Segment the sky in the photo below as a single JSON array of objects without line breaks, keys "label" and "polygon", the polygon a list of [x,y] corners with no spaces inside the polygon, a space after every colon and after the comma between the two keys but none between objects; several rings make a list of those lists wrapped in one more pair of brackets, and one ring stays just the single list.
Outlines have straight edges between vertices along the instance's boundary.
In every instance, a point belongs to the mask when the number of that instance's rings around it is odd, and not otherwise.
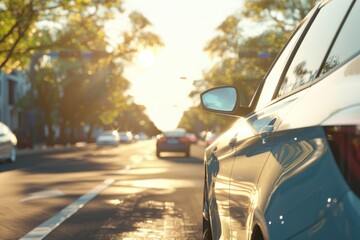
[{"label": "sky", "polygon": [[146,106],[147,114],[159,129],[167,130],[176,128],[181,118],[183,112],[193,105],[192,101],[188,96],[193,88],[192,81],[202,79],[203,71],[212,67],[213,63],[209,56],[203,49],[207,43],[217,34],[215,30],[223,21],[228,16],[241,9],[241,0],[125,0],[124,5],[125,10],[136,10],[142,13],[152,24],[150,30],[160,36],[165,46],[160,49],[150,50],[140,52],[134,63],[125,69],[125,75],[131,83],[129,94],[133,96],[135,103]]}]

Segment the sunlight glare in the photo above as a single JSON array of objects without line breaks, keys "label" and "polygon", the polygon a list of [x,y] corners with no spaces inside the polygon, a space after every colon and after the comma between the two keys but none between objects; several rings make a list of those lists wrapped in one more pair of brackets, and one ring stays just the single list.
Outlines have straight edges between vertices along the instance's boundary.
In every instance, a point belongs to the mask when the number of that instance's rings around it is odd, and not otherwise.
[{"label": "sunlight glare", "polygon": [[146,49],[139,52],[138,56],[138,60],[139,64],[143,67],[148,68],[152,67],[155,64],[156,60],[155,56],[153,52],[154,51],[148,50],[150,49]]}]

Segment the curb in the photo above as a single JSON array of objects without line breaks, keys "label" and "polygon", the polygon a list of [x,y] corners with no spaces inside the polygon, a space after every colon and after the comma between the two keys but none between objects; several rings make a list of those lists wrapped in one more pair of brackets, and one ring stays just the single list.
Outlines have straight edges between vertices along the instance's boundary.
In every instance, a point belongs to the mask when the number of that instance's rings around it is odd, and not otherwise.
[{"label": "curb", "polygon": [[82,142],[80,142],[73,145],[69,145],[63,146],[65,145],[56,145],[52,147],[49,147],[45,145],[42,145],[36,146],[32,149],[17,149],[16,155],[18,156],[22,156],[35,154],[42,153],[49,153],[54,152],[69,151],[76,150],[86,148],[93,146],[95,146],[95,144]]}]

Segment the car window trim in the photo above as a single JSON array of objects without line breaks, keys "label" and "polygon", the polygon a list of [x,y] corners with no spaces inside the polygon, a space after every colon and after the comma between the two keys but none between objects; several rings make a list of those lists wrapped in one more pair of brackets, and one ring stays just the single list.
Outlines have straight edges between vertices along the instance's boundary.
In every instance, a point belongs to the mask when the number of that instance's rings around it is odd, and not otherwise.
[{"label": "car window trim", "polygon": [[293,61],[301,45],[309,30],[317,16],[320,11],[322,6],[321,4],[322,2],[317,6],[315,11],[310,18],[299,39],[290,55],[288,60],[283,70],[278,82],[277,87],[276,87],[272,97],[272,101],[270,101],[270,103],[276,100],[275,102],[276,102],[282,99],[287,96],[304,89],[304,87],[302,86],[306,86],[309,84],[308,83],[291,91],[281,96],[277,97],[277,95],[284,81],[285,76],[288,72],[289,68]]},{"label": "car window trim", "polygon": [[[284,76],[286,73],[304,38],[315,18],[319,12],[321,8],[321,1],[317,6],[313,8],[313,9],[298,25],[280,52],[277,56],[263,80],[261,81],[262,85],[259,89],[259,96],[255,98],[256,100],[256,105],[263,89],[263,87],[269,74],[281,55],[288,45],[297,32],[301,27],[307,21],[306,25],[297,42],[292,50],[290,55],[287,60],[285,66],[282,71],[273,94],[271,101],[270,101],[259,108],[254,107],[255,111],[260,111],[265,108],[268,107],[290,95],[291,94],[285,94],[279,97],[276,97],[281,85],[283,82]],[[304,88],[300,87],[288,93],[294,94]],[[307,84],[303,85],[306,86]]]},{"label": "car window trim", "polygon": [[[323,79],[323,76],[319,77],[321,72],[322,71],[318,71],[315,80],[305,84],[279,97],[277,95],[284,80],[285,75],[287,72],[298,50],[307,34],[309,29],[313,23],[321,9],[329,2],[325,1],[319,3],[314,13],[309,20],[308,24],[305,28],[302,34],[299,39],[298,43],[295,46],[285,66],[281,76],[279,80],[273,96],[271,101],[265,106],[269,106],[281,100],[299,92],[309,87]],[[325,55],[321,65],[320,64],[319,70],[321,70],[327,58],[330,53],[333,46],[346,20],[350,13],[353,6],[356,1],[353,0],[345,14],[337,30]],[[337,69],[346,62],[343,63],[331,70]],[[324,76],[326,75],[328,74],[324,74]],[[328,71],[331,72],[333,71]]]},{"label": "car window trim", "polygon": [[342,20],[333,38],[325,55],[321,65],[320,64],[319,70],[314,80],[307,83],[279,97],[276,97],[284,80],[284,78],[298,50],[307,34],[309,29],[313,23],[317,16],[321,10],[330,1],[320,2],[314,14],[310,20],[308,24],[304,30],[301,37],[300,37],[296,47],[292,53],[288,61],[280,79],[277,87],[274,93],[273,99],[270,103],[275,102],[273,103],[280,101],[285,98],[297,93],[311,86],[319,81],[324,78],[319,78],[322,68],[338,36],[355,2],[354,0],[353,0],[348,9],[344,15]]},{"label": "car window trim", "polygon": [[[292,39],[300,29],[304,23],[308,18],[304,18],[298,25],[294,30],[289,38],[284,45],[281,50],[277,55],[266,74],[265,75],[261,80],[259,85],[255,92],[254,96],[250,103],[250,108],[251,106],[254,110],[261,109],[262,109],[272,104],[272,103],[274,99],[275,92],[276,92],[278,87],[275,88],[272,98],[268,103],[261,106],[261,108],[257,108],[258,101],[261,95],[264,86],[269,75],[278,61],[278,60],[288,46]],[[293,48],[290,55],[287,59],[286,62],[290,61],[291,57],[292,57],[292,53],[296,48],[298,43],[296,43]],[[281,75],[278,80],[277,83],[278,85],[281,78],[285,69],[285,68],[281,71]],[[304,28],[303,33],[305,30]],[[287,64],[284,65],[287,66]],[[299,38],[300,39],[301,35]]]}]

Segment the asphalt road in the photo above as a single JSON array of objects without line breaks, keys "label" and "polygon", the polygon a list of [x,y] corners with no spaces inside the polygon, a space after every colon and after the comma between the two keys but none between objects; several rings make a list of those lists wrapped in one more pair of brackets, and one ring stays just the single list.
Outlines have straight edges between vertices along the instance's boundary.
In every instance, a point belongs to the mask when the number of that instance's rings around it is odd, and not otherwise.
[{"label": "asphalt road", "polygon": [[131,144],[123,144],[118,147],[101,148],[91,145],[78,148],[60,149],[51,151],[23,152],[13,164],[0,162],[0,240],[6,240],[20,239],[25,240],[46,239],[57,240],[72,239],[76,240],[107,239],[201,239],[202,219],[203,166],[202,157],[204,148],[196,145],[191,148],[191,157],[186,159],[182,153],[162,154],[161,158],[157,158],[155,154],[155,143],[152,139]]}]

